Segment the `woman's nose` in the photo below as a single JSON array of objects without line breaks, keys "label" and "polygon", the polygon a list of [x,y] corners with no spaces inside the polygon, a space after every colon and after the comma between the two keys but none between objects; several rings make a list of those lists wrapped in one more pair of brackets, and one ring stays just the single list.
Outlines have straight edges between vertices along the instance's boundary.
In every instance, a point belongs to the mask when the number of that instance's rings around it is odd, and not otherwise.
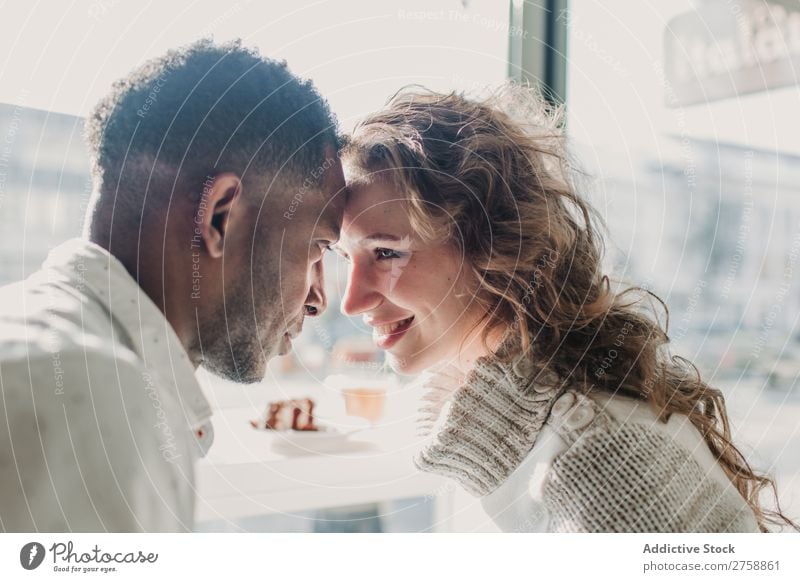
[{"label": "woman's nose", "polygon": [[369,265],[353,260],[350,265],[347,286],[341,301],[341,312],[346,315],[353,316],[369,311],[381,304],[382,296],[376,287],[374,277]]}]

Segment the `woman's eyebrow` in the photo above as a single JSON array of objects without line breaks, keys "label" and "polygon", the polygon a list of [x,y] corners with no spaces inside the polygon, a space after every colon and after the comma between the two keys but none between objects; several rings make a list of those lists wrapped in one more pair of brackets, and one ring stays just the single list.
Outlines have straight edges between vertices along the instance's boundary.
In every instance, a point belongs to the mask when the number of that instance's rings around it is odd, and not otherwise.
[{"label": "woman's eyebrow", "polygon": [[399,241],[402,239],[395,235],[390,234],[386,233],[373,233],[363,238],[362,240],[367,241],[383,240],[394,241]]}]

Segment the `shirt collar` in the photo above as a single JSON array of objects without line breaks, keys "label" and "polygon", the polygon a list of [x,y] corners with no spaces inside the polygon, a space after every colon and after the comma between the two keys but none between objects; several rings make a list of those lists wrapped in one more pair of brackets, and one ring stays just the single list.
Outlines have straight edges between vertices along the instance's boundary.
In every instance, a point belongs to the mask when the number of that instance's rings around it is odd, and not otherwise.
[{"label": "shirt collar", "polygon": [[118,260],[102,247],[84,239],[71,239],[51,251],[42,268],[60,271],[81,288],[88,287],[108,309],[113,320],[125,330],[138,354],[147,368],[156,372],[167,389],[172,390],[184,413],[187,423],[193,427],[203,423],[212,415],[211,408],[200,387],[195,375],[195,370],[188,355],[171,325],[163,314]]}]

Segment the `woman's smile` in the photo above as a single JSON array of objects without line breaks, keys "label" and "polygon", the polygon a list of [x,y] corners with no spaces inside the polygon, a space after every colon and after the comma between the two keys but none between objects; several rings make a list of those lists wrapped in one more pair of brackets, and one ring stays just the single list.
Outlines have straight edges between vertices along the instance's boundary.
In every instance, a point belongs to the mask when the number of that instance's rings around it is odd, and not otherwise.
[{"label": "woman's smile", "polygon": [[398,343],[401,339],[411,327],[414,319],[414,315],[408,318],[388,323],[377,324],[373,324],[373,339],[378,347],[385,350],[391,349],[394,345]]}]

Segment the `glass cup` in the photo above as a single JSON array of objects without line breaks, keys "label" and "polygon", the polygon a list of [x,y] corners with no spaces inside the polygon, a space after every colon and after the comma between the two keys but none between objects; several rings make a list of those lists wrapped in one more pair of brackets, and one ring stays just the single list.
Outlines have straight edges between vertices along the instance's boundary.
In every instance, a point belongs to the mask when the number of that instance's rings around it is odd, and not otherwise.
[{"label": "glass cup", "polygon": [[342,394],[344,398],[346,414],[349,416],[354,416],[366,419],[374,426],[383,416],[385,407],[386,395],[386,389],[378,387],[366,387],[359,386],[343,389]]},{"label": "glass cup", "polygon": [[345,414],[365,419],[373,426],[381,420],[385,411],[388,390],[395,384],[395,379],[391,376],[380,374],[354,373],[331,376],[325,382],[340,391],[344,400]]}]

